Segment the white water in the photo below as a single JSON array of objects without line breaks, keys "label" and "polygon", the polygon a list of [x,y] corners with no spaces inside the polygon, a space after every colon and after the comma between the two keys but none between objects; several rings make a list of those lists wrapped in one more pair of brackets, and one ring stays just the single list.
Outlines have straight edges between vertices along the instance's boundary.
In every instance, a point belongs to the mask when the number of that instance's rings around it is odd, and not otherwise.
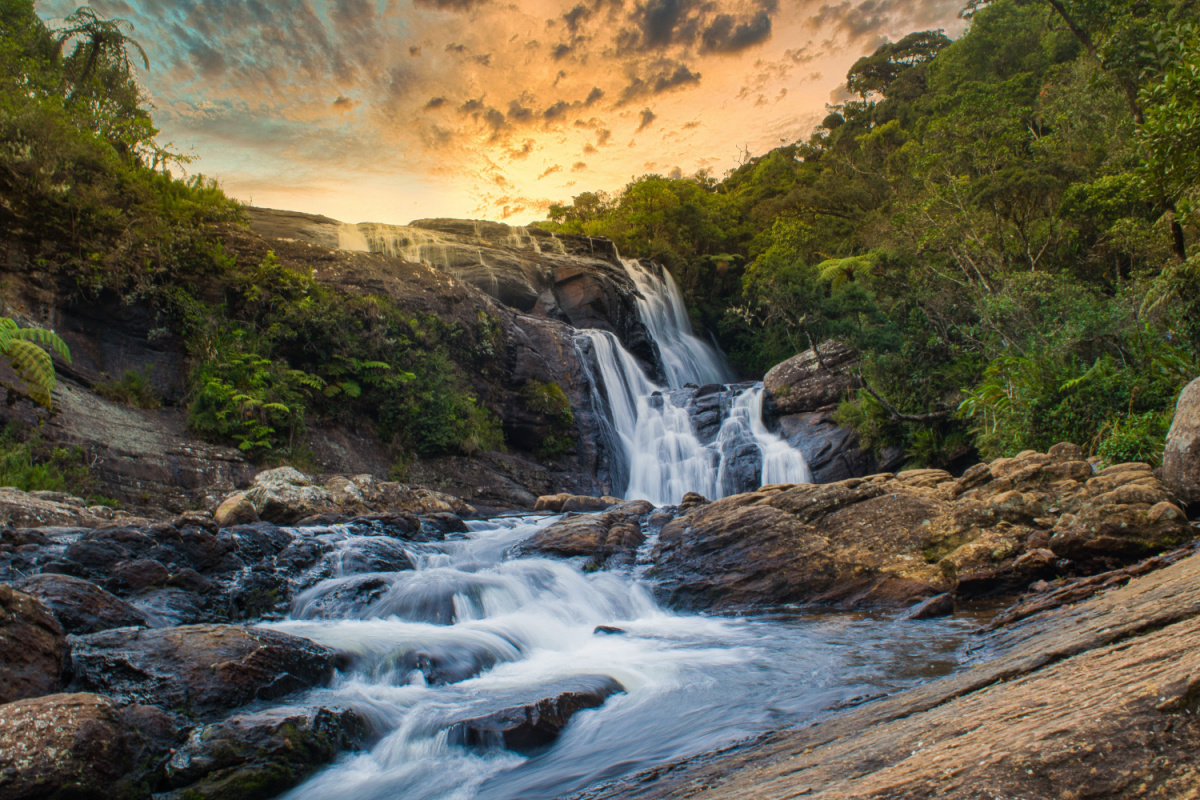
[{"label": "white water", "polygon": [[[638,302],[640,317],[658,345],[668,387],[659,386],[647,377],[640,364],[609,331],[581,330],[579,336],[590,343],[596,388],[592,405],[604,408],[607,430],[599,432],[608,445],[612,462],[612,490],[628,499],[645,499],[657,505],[678,504],[686,492],[697,492],[713,500],[752,488],[736,482],[733,461],[745,457],[744,444],[754,443],[761,463],[758,484],[812,482],[812,475],[801,453],[768,429],[762,421],[763,389],[758,383],[736,393],[716,438],[707,445],[700,440],[686,410],[677,405],[668,391],[686,386],[730,382],[732,371],[720,352],[693,334],[679,288],[668,272],[653,273],[635,260],[622,260],[642,295]],[[580,356],[588,364],[586,352]]]},{"label": "white water", "polygon": [[[624,570],[585,573],[577,562],[531,557],[505,558],[509,548],[558,518],[544,517],[470,523],[473,532],[440,542],[414,543],[374,536],[406,547],[417,569],[391,573],[353,574],[354,564],[295,599],[292,619],[270,625],[355,655],[355,666],[328,689],[315,690],[300,700],[306,706],[353,707],[369,721],[378,739],[368,750],[346,755],[286,796],[291,800],[530,800],[559,797],[593,784],[787,725],[806,723],[851,698],[893,691],[954,668],[958,646],[970,626],[964,621],[943,620],[915,623],[848,615],[717,618],[672,613],[657,606],[646,585]],[[546,750],[527,757],[499,749],[475,750],[449,743],[446,731],[456,722],[549,697],[592,676],[611,676],[626,689],[599,708],[576,713],[560,738]],[[382,579],[387,591],[357,601],[345,592],[349,580]],[[335,525],[325,534],[309,528],[307,535],[330,536],[356,550],[364,541]],[[594,634],[596,625],[618,626],[625,634]],[[315,618],[305,618],[317,604],[323,611]]]}]

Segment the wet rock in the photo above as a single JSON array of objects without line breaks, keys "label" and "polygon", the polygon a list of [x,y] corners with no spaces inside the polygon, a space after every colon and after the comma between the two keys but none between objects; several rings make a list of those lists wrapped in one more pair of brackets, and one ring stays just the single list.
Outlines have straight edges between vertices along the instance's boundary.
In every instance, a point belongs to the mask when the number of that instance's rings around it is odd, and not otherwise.
[{"label": "wet rock", "polygon": [[224,499],[215,511],[214,516],[216,523],[223,528],[253,523],[259,520],[258,512],[253,502],[243,492],[238,492]]},{"label": "wet rock", "polygon": [[56,694],[0,705],[0,795],[8,800],[32,800],[43,798],[148,798],[159,779],[161,762],[180,737],[174,721],[160,710],[143,706],[120,707],[114,700],[89,693]]},{"label": "wet rock", "polygon": [[857,434],[851,428],[838,425],[830,411],[814,411],[787,415],[778,419],[779,435],[802,453],[811,471],[814,483],[829,483],[896,469],[903,460],[903,453],[885,464],[880,464],[873,454],[860,448]]},{"label": "wet rock", "polygon": [[903,615],[903,619],[920,620],[949,616],[954,613],[954,598],[951,593],[947,592],[932,597],[920,603]]},{"label": "wet rock", "polygon": [[69,663],[69,650],[62,626],[46,606],[36,598],[0,583],[0,704],[51,693],[60,689],[65,668]]},{"label": "wet rock", "polygon": [[624,692],[624,688],[616,681],[606,676],[595,676],[574,681],[579,685],[552,697],[529,704],[509,708],[484,716],[458,722],[447,731],[449,744],[473,747],[501,747],[518,752],[534,752],[554,743],[573,715],[580,711],[600,707],[612,695]]},{"label": "wet rock", "polygon": [[327,682],[335,670],[336,652],[304,639],[270,629],[214,625],[190,625],[165,629],[119,629],[72,638],[75,678],[73,686],[81,690],[101,693],[126,701],[143,703],[204,717],[257,700],[268,700]]},{"label": "wet rock", "polygon": [[164,800],[241,800],[248,797],[272,797],[296,785],[313,772],[334,759],[341,751],[360,747],[369,733],[365,720],[354,711],[322,708],[312,709],[287,707],[239,714],[194,730],[185,743],[172,753],[165,767],[165,781],[174,791],[157,795]]},{"label": "wet rock", "polygon": [[92,633],[119,627],[144,626],[148,624],[145,615],[125,601],[89,581],[66,575],[47,573],[24,578],[16,584],[16,588],[38,599],[52,612],[67,633],[78,634]]},{"label": "wet rock", "polygon": [[593,633],[595,635],[621,635],[627,633],[626,630],[615,626],[603,625],[595,626]]},{"label": "wet rock", "polygon": [[534,507],[534,511],[546,511],[556,513],[562,512],[563,503],[573,496],[568,493],[560,493],[553,495],[544,495],[537,498]]},{"label": "wet rock", "polygon": [[1178,546],[1194,536],[1180,509],[1169,502],[1169,494],[1146,464],[1116,465],[1098,473],[1070,447],[1061,447],[1052,455],[1029,452],[969,468],[959,480],[940,470],[916,470],[820,485],[776,486],[681,510],[679,517],[664,526],[654,553],[660,589],[669,602],[688,608],[730,609],[752,605],[811,603],[842,607],[905,606],[951,590],[958,600],[1015,593],[1037,580],[1065,574],[1084,575],[1111,569]]},{"label": "wet rock", "polygon": [[644,543],[645,537],[641,529],[641,521],[654,510],[652,505],[644,501],[634,501],[613,506],[604,513],[569,516],[546,527],[519,546],[520,552],[566,557],[585,556],[592,557],[598,565],[613,556],[631,554]]},{"label": "wet rock", "polygon": [[814,411],[836,404],[860,385],[857,375],[857,355],[852,348],[832,340],[827,340],[818,346],[820,353],[811,348],[773,367],[764,378],[764,388],[776,414],[783,415]]},{"label": "wet rock", "polygon": [[423,515],[420,519],[420,530],[441,534],[458,533],[467,533],[469,529],[464,520],[456,514],[448,512],[440,512]]},{"label": "wet rock", "polygon": [[1200,507],[1200,377],[1185,386],[1178,399],[1174,416],[1166,441],[1162,466],[1163,482],[1179,501],[1189,507]]}]

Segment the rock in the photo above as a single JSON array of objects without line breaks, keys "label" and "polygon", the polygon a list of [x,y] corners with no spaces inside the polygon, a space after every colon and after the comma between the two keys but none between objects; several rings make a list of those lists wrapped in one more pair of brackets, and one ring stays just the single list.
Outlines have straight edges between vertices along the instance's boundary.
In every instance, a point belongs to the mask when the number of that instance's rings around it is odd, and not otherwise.
[{"label": "rock", "polygon": [[882,463],[870,452],[861,450],[857,433],[851,428],[838,425],[830,411],[814,411],[786,415],[778,419],[778,433],[803,454],[812,474],[814,483],[829,483],[897,469],[904,460],[903,452],[895,451],[887,463]]},{"label": "rock", "polygon": [[627,633],[626,630],[615,626],[603,625],[599,625],[594,628],[593,635],[621,635]]},{"label": "rock", "polygon": [[918,799],[1131,797],[1152,794],[1167,798],[1189,796],[1198,786],[1195,749],[1200,693],[1195,654],[1200,651],[1200,555],[1193,554],[1086,600],[1042,613],[976,638],[987,657],[940,678],[830,717],[815,725],[769,734],[748,745],[656,767],[651,771],[585,792],[587,800],[749,800],[790,797],[842,800],[850,798]]},{"label": "rock", "polygon": [[1166,440],[1162,466],[1163,482],[1179,501],[1189,507],[1200,505],[1200,377],[1185,386],[1179,397],[1171,427]]},{"label": "rock", "polygon": [[687,492],[681,499],[678,509],[679,513],[685,513],[699,506],[707,504],[711,501],[696,492]]},{"label": "rock", "polygon": [[820,356],[811,348],[773,367],[764,378],[764,388],[776,415],[783,415],[814,411],[838,403],[861,384],[856,373],[857,355],[852,348],[832,340],[827,340],[819,345]]},{"label": "rock", "polygon": [[608,496],[601,497],[579,496],[568,496],[562,504],[560,510],[564,512],[592,512],[605,510],[612,506],[619,504],[623,501],[619,498]]},{"label": "rock", "polygon": [[521,544],[518,549],[522,552],[564,557],[587,556],[593,558],[596,565],[601,565],[612,556],[622,555],[630,556],[646,541],[641,529],[641,521],[655,509],[647,501],[633,501],[612,506],[605,513],[572,515],[557,521],[542,529]]},{"label": "rock", "polygon": [[231,527],[253,523],[259,521],[259,516],[254,504],[244,493],[238,492],[224,499],[215,511],[214,516],[217,525],[222,528]]},{"label": "rock", "polygon": [[144,626],[148,624],[145,615],[125,601],[87,580],[60,574],[46,573],[28,577],[18,582],[15,587],[38,599],[52,612],[67,633],[76,634],[87,634],[120,627]]},{"label": "rock", "polygon": [[489,715],[458,722],[449,729],[447,738],[450,744],[474,747],[501,747],[521,753],[533,752],[552,744],[566,726],[571,717],[580,711],[599,707],[612,695],[624,692],[624,688],[615,680],[606,676],[591,676],[573,681],[579,685],[555,696],[529,704],[505,709]]},{"label": "rock", "polygon": [[248,797],[272,797],[296,785],[313,772],[334,759],[341,751],[360,747],[367,735],[367,723],[355,711],[321,708],[311,709],[286,707],[238,714],[194,730],[186,742],[172,753],[165,769],[167,785],[176,791],[157,796],[166,800],[241,800]]},{"label": "rock", "polygon": [[74,686],[132,702],[144,703],[204,717],[257,700],[270,700],[295,691],[325,684],[332,677],[337,659],[336,652],[304,639],[270,629],[215,625],[189,625],[165,629],[120,629],[71,638],[75,673]]},{"label": "rock", "polygon": [[922,602],[904,614],[902,618],[912,620],[920,620],[948,616],[954,613],[954,598],[951,593],[947,592],[932,597]]},{"label": "rock", "polygon": [[252,503],[259,518],[278,524],[288,524],[309,516],[331,510],[335,508],[330,492],[322,487],[314,485],[308,477],[291,467],[281,467],[258,473],[254,479],[254,486],[245,493],[245,497]]},{"label": "rock", "polygon": [[363,506],[365,502],[364,492],[358,484],[344,476],[336,476],[326,481],[325,488],[329,493],[331,501],[343,511],[358,506]]},{"label": "rock", "polygon": [[556,513],[561,512],[564,503],[573,496],[568,493],[560,493],[555,495],[544,495],[537,498],[534,507],[534,511],[546,511]]},{"label": "rock", "polygon": [[660,593],[671,603],[685,608],[727,610],[757,605],[808,603],[842,607],[905,606],[948,591],[960,600],[1020,592],[1036,580],[1068,574],[1085,575],[1112,569],[1172,548],[1192,538],[1193,531],[1147,464],[1116,465],[1096,474],[1089,463],[1073,459],[1079,452],[1062,446],[1054,456],[1030,452],[970,468],[957,480],[942,470],[914,470],[822,485],[776,486],[687,508],[663,527],[654,554]]},{"label": "rock", "polygon": [[69,650],[62,627],[49,610],[38,600],[7,585],[0,584],[0,704],[55,692],[61,687],[64,670],[69,662]]},{"label": "rock", "polygon": [[161,762],[180,736],[173,719],[159,710],[142,706],[120,707],[114,700],[89,693],[51,695],[0,705],[0,795],[8,800],[33,800],[37,798],[149,798],[158,777]]},{"label": "rock", "polygon": [[127,516],[122,514],[115,514],[110,508],[98,513],[86,507],[82,500],[56,492],[38,492],[28,493],[9,487],[0,488],[0,524],[6,524],[16,528],[36,528],[53,526],[72,527],[94,527],[106,524],[115,516]]}]

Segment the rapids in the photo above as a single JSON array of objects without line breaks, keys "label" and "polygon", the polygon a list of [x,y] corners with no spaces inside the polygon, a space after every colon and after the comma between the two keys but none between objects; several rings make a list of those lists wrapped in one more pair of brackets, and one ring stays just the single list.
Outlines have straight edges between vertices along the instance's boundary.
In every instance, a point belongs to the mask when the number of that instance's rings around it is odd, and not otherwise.
[{"label": "rapids", "polygon": [[[403,543],[417,569],[374,575],[386,589],[349,601],[346,582],[369,576],[334,576],[295,599],[292,617],[270,625],[355,654],[355,667],[329,688],[311,692],[305,703],[355,708],[370,721],[379,738],[369,751],[348,754],[287,795],[291,800],[416,800],[554,798],[594,784],[785,726],[807,723],[866,696],[893,691],[953,669],[968,623],[951,619],[912,623],[865,615],[771,615],[745,619],[676,614],[657,606],[643,575],[649,542],[632,569],[585,573],[577,562],[510,555],[510,548],[559,517],[507,517],[470,523],[471,532],[431,543]],[[596,674],[614,677],[626,689],[597,709],[577,712],[555,744],[529,757],[497,749],[476,750],[448,743],[447,730],[457,721],[556,695],[556,688]],[[617,626],[626,633],[614,635],[593,633],[597,625]],[[347,550],[355,548],[355,537],[345,537]]]}]

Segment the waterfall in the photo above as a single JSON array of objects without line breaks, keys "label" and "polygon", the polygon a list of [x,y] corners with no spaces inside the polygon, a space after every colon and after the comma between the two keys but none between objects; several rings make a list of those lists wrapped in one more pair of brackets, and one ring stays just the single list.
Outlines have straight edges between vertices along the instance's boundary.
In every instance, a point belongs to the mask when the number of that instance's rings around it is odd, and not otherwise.
[{"label": "waterfall", "polygon": [[762,420],[763,390],[761,383],[721,389],[722,421],[714,438],[706,442],[698,432],[686,407],[685,387],[700,384],[728,384],[733,373],[719,351],[692,333],[679,287],[665,269],[658,276],[636,260],[622,260],[642,295],[638,302],[639,315],[658,346],[668,386],[659,386],[648,378],[640,364],[609,331],[579,330],[577,347],[583,364],[590,368],[593,406],[603,420],[599,438],[609,452],[611,490],[629,499],[645,499],[657,505],[677,504],[689,490],[716,499],[771,483],[811,483],[812,475],[801,453],[767,429]]},{"label": "waterfall", "polygon": [[622,263],[641,295],[637,301],[639,316],[659,348],[663,369],[669,388],[678,389],[689,383],[699,384],[728,383],[735,378],[726,361],[714,347],[693,334],[681,290],[670,274],[664,269],[657,275],[635,259],[622,259]]}]

